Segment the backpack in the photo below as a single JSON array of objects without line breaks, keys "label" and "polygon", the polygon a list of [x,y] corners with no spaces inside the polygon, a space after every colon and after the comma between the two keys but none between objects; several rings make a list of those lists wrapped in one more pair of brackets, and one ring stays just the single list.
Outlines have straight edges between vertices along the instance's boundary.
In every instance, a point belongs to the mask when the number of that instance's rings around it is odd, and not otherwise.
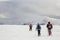
[{"label": "backpack", "polygon": [[52,28],[52,24],[48,24],[48,28]]}]

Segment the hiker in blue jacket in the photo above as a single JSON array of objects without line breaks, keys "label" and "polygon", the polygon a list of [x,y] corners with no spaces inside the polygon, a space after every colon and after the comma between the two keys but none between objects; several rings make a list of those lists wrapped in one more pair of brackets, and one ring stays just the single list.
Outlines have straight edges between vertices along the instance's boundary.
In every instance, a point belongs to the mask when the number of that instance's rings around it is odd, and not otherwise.
[{"label": "hiker in blue jacket", "polygon": [[38,32],[38,36],[42,35],[41,34],[40,31],[41,33],[40,29],[41,31],[41,27],[38,23],[36,28]]}]

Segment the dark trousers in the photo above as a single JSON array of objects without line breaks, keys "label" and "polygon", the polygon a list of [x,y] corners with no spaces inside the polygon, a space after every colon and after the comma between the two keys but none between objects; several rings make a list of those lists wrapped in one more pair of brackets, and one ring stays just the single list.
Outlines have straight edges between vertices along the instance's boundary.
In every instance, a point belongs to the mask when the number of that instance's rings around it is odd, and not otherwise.
[{"label": "dark trousers", "polygon": [[48,32],[49,36],[52,34],[51,30],[52,29],[48,28]]},{"label": "dark trousers", "polygon": [[32,27],[31,28],[30,26],[29,31],[32,31]]},{"label": "dark trousers", "polygon": [[40,30],[38,30],[38,36],[40,36]]}]

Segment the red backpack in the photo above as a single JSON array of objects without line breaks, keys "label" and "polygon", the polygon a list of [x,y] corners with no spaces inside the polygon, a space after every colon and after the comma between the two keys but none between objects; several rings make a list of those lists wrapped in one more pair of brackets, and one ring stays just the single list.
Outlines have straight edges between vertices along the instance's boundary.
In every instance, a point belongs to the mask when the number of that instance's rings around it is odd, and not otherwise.
[{"label": "red backpack", "polygon": [[52,24],[48,24],[48,28],[52,28]]}]

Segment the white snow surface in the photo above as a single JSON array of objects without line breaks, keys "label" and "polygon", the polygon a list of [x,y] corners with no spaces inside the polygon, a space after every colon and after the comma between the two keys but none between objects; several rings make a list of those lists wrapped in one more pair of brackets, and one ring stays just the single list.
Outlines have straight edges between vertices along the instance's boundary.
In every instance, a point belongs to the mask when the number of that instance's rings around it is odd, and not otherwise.
[{"label": "white snow surface", "polygon": [[33,25],[33,30],[31,31],[29,31],[29,26],[27,25],[0,25],[0,40],[60,40],[60,26],[58,25],[53,25],[52,34],[51,36],[48,36],[48,32],[46,26],[47,25],[41,25],[42,29],[41,30],[41,36],[38,37],[37,34],[36,25]]}]

